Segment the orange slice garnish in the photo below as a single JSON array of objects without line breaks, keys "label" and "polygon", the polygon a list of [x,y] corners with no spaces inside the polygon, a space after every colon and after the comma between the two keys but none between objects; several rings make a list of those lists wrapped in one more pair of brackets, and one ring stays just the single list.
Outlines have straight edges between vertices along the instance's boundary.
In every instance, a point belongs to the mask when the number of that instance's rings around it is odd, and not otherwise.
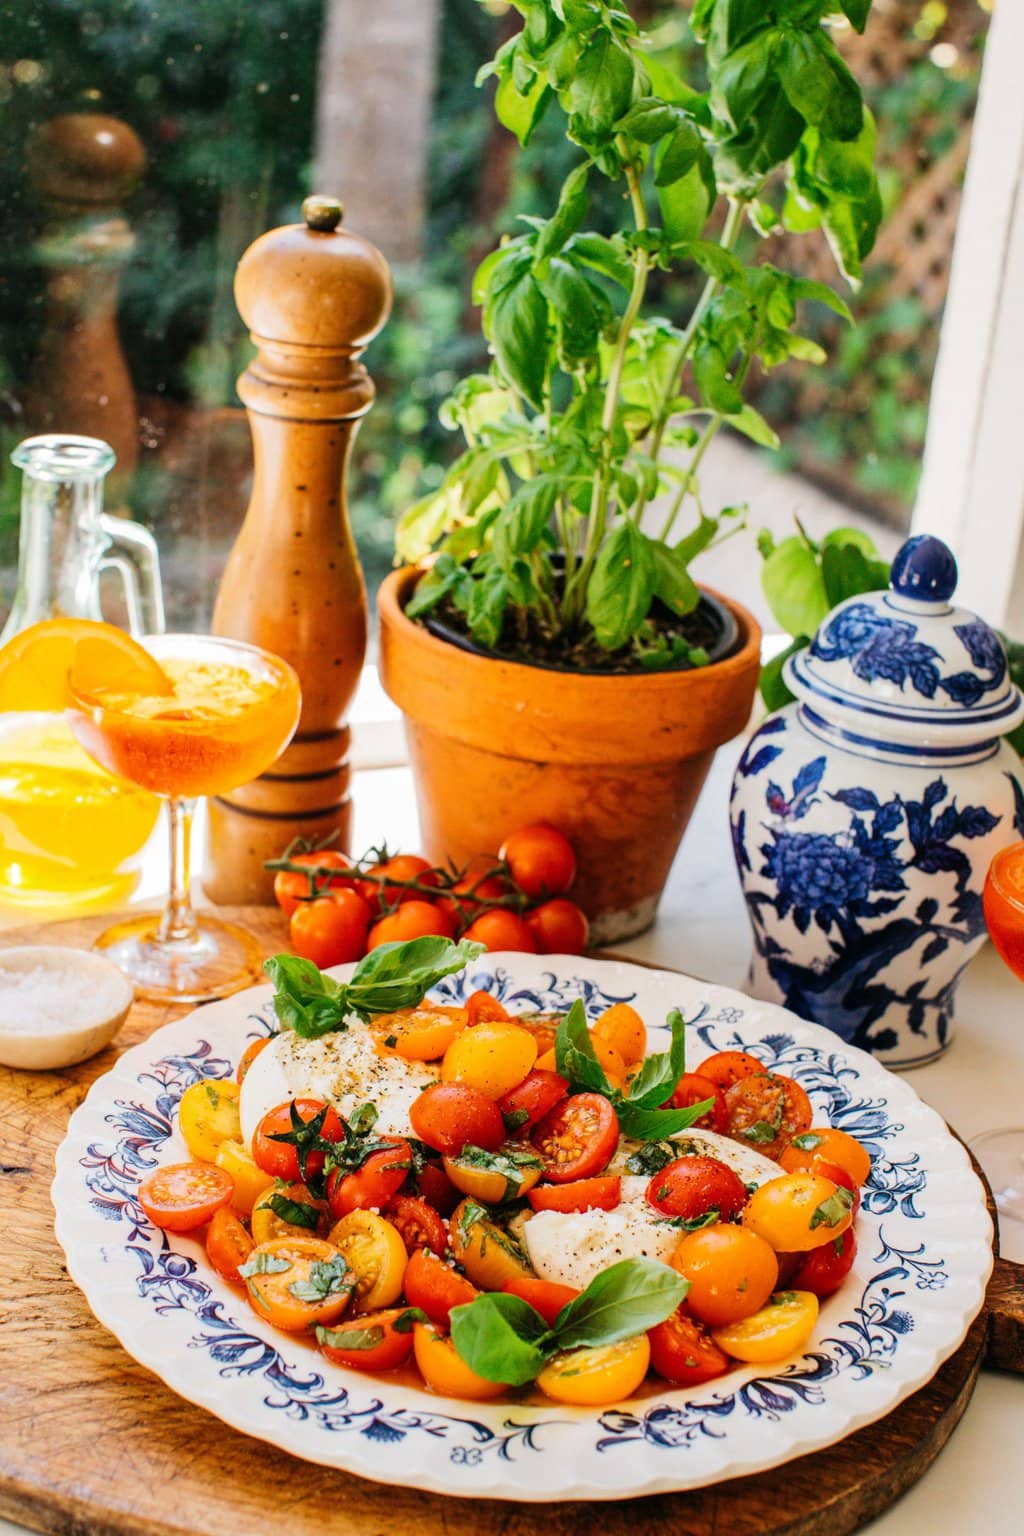
[{"label": "orange slice garnish", "polygon": [[151,695],[171,694],[174,685],[155,659],[131,636],[114,626],[98,621],[64,618],[40,622],[18,633],[0,649],[0,711],[62,711],[68,701],[68,676],[73,673],[76,690],[89,692],[99,689]]}]

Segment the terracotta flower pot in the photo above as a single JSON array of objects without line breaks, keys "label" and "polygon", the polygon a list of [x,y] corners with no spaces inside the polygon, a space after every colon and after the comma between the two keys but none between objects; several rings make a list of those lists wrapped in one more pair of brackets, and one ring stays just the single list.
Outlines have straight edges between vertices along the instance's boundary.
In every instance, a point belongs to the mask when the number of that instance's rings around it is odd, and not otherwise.
[{"label": "terracotta flower pot", "polygon": [[750,714],[759,668],[761,630],[747,610],[719,596],[737,618],[741,637],[732,656],[700,670],[620,675],[569,673],[478,655],[447,643],[405,617],[403,609],[421,573],[409,567],[389,575],[379,592],[381,678],[386,691],[403,712],[416,785],[424,850],[432,860],[463,862],[476,853],[496,851],[510,830],[541,819],[562,828],[576,848],[579,870],[572,896],[592,919],[591,943],[606,943],[636,935],[652,923],[662,889],[717,747],[741,731]]}]

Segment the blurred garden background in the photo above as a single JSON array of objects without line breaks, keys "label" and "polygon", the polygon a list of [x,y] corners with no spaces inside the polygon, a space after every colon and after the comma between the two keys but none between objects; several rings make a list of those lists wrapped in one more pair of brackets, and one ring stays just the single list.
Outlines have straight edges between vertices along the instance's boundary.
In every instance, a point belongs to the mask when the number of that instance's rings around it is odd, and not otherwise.
[{"label": "blurred garden background", "polygon": [[[391,564],[393,522],[409,503],[438,484],[457,445],[438,422],[437,407],[459,375],[482,362],[480,330],[468,291],[476,262],[522,214],[549,212],[573,151],[552,119],[523,150],[493,117],[490,85],[477,89],[475,73],[519,20],[505,0],[376,0],[371,13],[351,0],[125,0],[0,0],[0,616],[13,585],[19,484],[7,455],[18,438],[58,423],[40,418],[40,380],[68,319],[53,297],[60,261],[88,262],[94,224],[121,230],[115,315],[136,433],[136,464],[112,486],[113,498],[154,529],[162,548],[171,622],[191,629],[207,625],[219,570],[246,506],[250,469],[249,433],[233,385],[251,350],[231,297],[234,266],[245,247],[266,228],[295,219],[307,191],[337,192],[347,203],[346,223],[377,240],[393,265],[397,300],[391,322],[366,355],[379,397],[357,440],[350,485],[352,514],[370,591]],[[847,28],[836,36],[875,113],[886,217],[848,328],[820,320],[830,361],[819,370],[781,368],[758,384],[757,404],[783,438],[776,460],[854,511],[895,529],[907,526],[918,477],[938,335],[991,0],[876,0],[863,38]],[[122,208],[77,200],[46,173],[45,124],[68,113],[107,113],[135,131],[145,161]],[[632,12],[656,27],[656,46],[682,62],[699,88],[685,0],[630,0]],[[692,284],[663,282],[659,304],[673,319],[686,314],[702,277],[695,269]],[[834,283],[838,276],[819,238],[796,255],[806,274]],[[614,227],[617,211],[597,202],[590,209],[594,227]],[[63,399],[74,402],[76,379],[63,378]]]}]

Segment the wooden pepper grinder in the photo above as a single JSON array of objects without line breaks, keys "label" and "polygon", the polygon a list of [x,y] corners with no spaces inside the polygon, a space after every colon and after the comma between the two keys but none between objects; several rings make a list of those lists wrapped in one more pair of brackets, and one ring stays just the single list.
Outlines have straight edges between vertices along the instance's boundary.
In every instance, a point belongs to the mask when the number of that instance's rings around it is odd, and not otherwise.
[{"label": "wooden pepper grinder", "polygon": [[366,648],[367,618],[365,590],[347,515],[345,473],[355,430],[374,399],[374,385],[358,357],[388,317],[392,297],[389,267],[374,245],[340,227],[344,209],[336,199],[310,196],[303,205],[304,222],[265,233],[246,250],[236,272],[235,297],[240,314],[250,329],[258,353],[237,384],[248,412],[254,444],[254,484],[246,518],[226,567],[214,612],[213,632],[261,645],[288,660],[300,676],[303,698],[299,727],[291,745],[266,775],[230,795],[208,802],[208,846],[202,883],[215,903],[270,903],[273,883],[263,866],[298,835],[318,840],[336,831],[335,846],[348,849],[351,819],[346,714],[359,680]]},{"label": "wooden pepper grinder", "polygon": [[45,324],[40,348],[31,375],[26,415],[33,432],[70,432],[103,439],[116,451],[117,463],[108,483],[107,502],[116,504],[126,497],[139,448],[135,392],[118,335],[117,308],[120,272],[134,250],[135,236],[119,205],[138,183],[145,165],[145,151],[136,133],[124,122],[99,112],[65,114],[42,124],[28,143],[29,176],[48,217],[33,254],[47,271]]}]

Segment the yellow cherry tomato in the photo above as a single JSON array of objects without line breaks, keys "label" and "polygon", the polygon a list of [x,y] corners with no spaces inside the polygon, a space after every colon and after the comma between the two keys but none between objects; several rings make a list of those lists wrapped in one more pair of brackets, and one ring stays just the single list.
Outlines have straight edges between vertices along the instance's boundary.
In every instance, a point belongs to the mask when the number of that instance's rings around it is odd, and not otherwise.
[{"label": "yellow cherry tomato", "polygon": [[394,1038],[394,1045],[383,1049],[409,1061],[432,1061],[441,1059],[457,1036],[467,1026],[467,1012],[465,1008],[437,1005],[425,1005],[378,1017],[373,1024],[382,1041]]},{"label": "yellow cherry tomato", "polygon": [[624,1401],[636,1390],[646,1375],[650,1358],[650,1345],[645,1333],[636,1337],[605,1346],[575,1349],[557,1354],[548,1362],[537,1377],[537,1386],[549,1397],[560,1402],[582,1406],[602,1406]]},{"label": "yellow cherry tomato", "polygon": [[241,1140],[241,1127],[239,1109],[240,1086],[232,1080],[204,1079],[186,1089],[179,1103],[179,1127],[192,1156],[198,1160],[214,1163],[221,1143],[228,1140]]},{"label": "yellow cherry tomato", "polygon": [[464,1194],[485,1204],[497,1204],[523,1195],[539,1183],[544,1171],[544,1163],[528,1147],[509,1145],[493,1153],[475,1151],[443,1159],[444,1170],[452,1184]]},{"label": "yellow cherry tomato", "polygon": [[231,1204],[237,1213],[248,1216],[259,1197],[274,1186],[276,1180],[257,1166],[245,1144],[238,1140],[225,1140],[217,1148],[216,1163],[227,1172],[234,1182],[235,1190]]},{"label": "yellow cherry tomato", "polygon": [[[319,1202],[305,1185],[273,1179],[270,1186],[258,1196],[252,1208],[251,1229],[254,1242],[260,1244],[287,1237],[317,1237],[324,1209],[323,1202]],[[294,1215],[303,1215],[301,1220],[289,1219],[288,1206],[298,1207]]]},{"label": "yellow cherry tomato", "polygon": [[450,1338],[445,1336],[430,1324],[416,1323],[414,1327],[414,1357],[428,1388],[442,1396],[483,1400],[497,1397],[506,1390],[504,1385],[486,1380],[471,1369],[458,1355]]},{"label": "yellow cherry tomato", "polygon": [[713,1331],[712,1337],[719,1348],[732,1357],[743,1362],[756,1364],[779,1361],[801,1350],[810,1336],[818,1316],[819,1304],[817,1295],[804,1291],[776,1292],[763,1307],[746,1318]]},{"label": "yellow cherry tomato", "polygon": [[356,1279],[354,1306],[357,1311],[372,1311],[391,1306],[401,1296],[408,1255],[402,1238],[393,1224],[372,1210],[354,1210],[339,1220],[330,1231],[328,1240],[339,1249],[354,1272]]},{"label": "yellow cherry tomato", "polygon": [[780,1165],[788,1172],[818,1172],[820,1163],[833,1164],[843,1169],[859,1185],[864,1185],[871,1172],[871,1155],[859,1140],[837,1128],[812,1126],[809,1130],[796,1136],[779,1156]]},{"label": "yellow cherry tomato", "polygon": [[455,1038],[445,1053],[441,1070],[442,1080],[464,1083],[496,1101],[523,1080],[534,1066],[538,1054],[536,1039],[530,1031],[504,1021],[488,1020],[464,1029]]},{"label": "yellow cherry tomato", "polygon": [[452,1215],[449,1227],[452,1253],[473,1284],[483,1291],[500,1291],[509,1281],[536,1277],[517,1241],[488,1218],[474,1201],[468,1199],[461,1202]]},{"label": "yellow cherry tomato", "polygon": [[602,1039],[615,1049],[624,1061],[627,1070],[635,1068],[645,1056],[647,1047],[647,1034],[645,1025],[637,1010],[627,1003],[615,1003],[604,1011],[593,1026],[593,1036]]},{"label": "yellow cherry tomato", "polygon": [[743,1226],[757,1233],[777,1252],[792,1253],[810,1250],[838,1237],[850,1226],[853,1219],[853,1197],[850,1191],[821,1176],[809,1173],[792,1173],[767,1181],[753,1193],[743,1210],[741,1220]]}]

